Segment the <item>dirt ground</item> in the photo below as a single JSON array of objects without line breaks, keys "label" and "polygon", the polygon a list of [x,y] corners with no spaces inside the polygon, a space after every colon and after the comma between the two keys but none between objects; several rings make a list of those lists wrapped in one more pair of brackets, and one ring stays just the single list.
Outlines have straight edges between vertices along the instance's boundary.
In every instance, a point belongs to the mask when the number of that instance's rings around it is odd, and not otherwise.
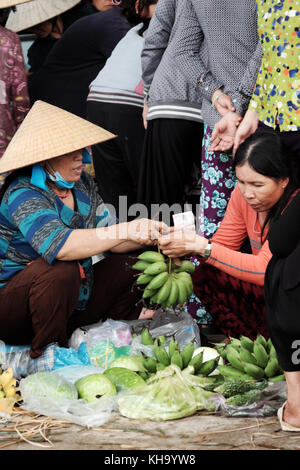
[{"label": "dirt ground", "polygon": [[68,422],[37,415],[19,408],[14,411],[10,421],[0,424],[0,450],[14,451],[19,450],[103,450],[108,455],[107,451],[123,451],[130,455],[130,451],[152,450],[184,450],[189,451],[210,450],[300,450],[300,433],[282,432],[276,416],[264,418],[239,418],[218,416],[201,412],[190,417],[172,421],[157,422],[133,420],[122,417],[116,414],[101,427],[91,428],[82,427]]}]

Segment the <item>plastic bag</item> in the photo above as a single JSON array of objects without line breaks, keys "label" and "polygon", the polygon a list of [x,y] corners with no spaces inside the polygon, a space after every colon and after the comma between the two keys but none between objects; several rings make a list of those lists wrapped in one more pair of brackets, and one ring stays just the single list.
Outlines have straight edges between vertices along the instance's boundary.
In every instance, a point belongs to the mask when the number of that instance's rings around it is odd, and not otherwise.
[{"label": "plastic bag", "polygon": [[205,391],[202,387],[196,383],[194,377],[191,383],[189,374],[182,372],[176,365],[171,365],[148,380],[147,384],[141,386],[123,393],[119,396],[118,401],[119,412],[123,416],[134,419],[145,419],[155,421],[161,421],[177,419],[192,415],[198,410],[210,410],[214,409],[214,405],[210,400],[213,393]]},{"label": "plastic bag", "polygon": [[[32,393],[32,389],[28,390],[27,384],[30,376],[20,381],[20,389],[23,400],[23,402],[20,408],[57,419],[67,420],[79,425],[89,427],[100,426],[110,419],[113,411],[116,410],[116,397],[108,397],[104,400],[99,400],[92,403],[87,403],[81,399],[71,399],[40,396],[36,394]],[[68,381],[56,372],[49,372],[56,378],[58,383],[67,383],[70,387],[74,387],[73,383]]]},{"label": "plastic bag", "polygon": [[[194,342],[195,348],[201,345],[199,330],[196,321],[186,312],[180,309],[170,309],[172,308],[166,310],[158,309],[151,320],[135,320],[126,322],[131,326],[132,334],[140,335],[143,328],[148,328],[153,338],[156,338],[160,336],[165,336],[166,339],[165,346],[168,346],[172,336],[177,340],[181,348],[182,348],[192,341]],[[142,351],[146,354],[152,349],[147,346],[142,346],[140,342],[140,337],[131,343],[133,349],[132,354],[138,354]]]},{"label": "plastic bag", "polygon": [[118,347],[130,345],[132,338],[130,328],[127,323],[121,321],[117,321],[109,319],[104,322],[90,325],[76,329],[73,333],[69,341],[69,347],[77,349],[82,342],[86,342],[88,348],[95,344],[108,339],[113,342],[115,347]]},{"label": "plastic bag", "polygon": [[216,407],[217,413],[225,416],[236,417],[264,417],[276,415],[278,408],[283,404],[286,399],[286,382],[281,382],[269,383],[267,387],[259,392],[259,401],[247,405],[239,406],[235,406],[229,405],[223,395],[216,393],[213,399]]}]

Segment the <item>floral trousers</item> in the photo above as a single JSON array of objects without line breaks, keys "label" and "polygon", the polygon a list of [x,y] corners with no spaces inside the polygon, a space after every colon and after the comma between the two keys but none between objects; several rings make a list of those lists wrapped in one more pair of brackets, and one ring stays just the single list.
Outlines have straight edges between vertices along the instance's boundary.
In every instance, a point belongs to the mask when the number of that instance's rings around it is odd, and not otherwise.
[{"label": "floral trousers", "polygon": [[[201,188],[199,205],[197,209],[197,232],[202,236],[209,239],[213,236],[220,224],[225,214],[226,207],[236,183],[235,173],[232,167],[232,156],[230,153],[216,152],[209,152],[210,140],[213,129],[206,124],[204,126],[204,135],[202,144],[201,165]],[[193,294],[185,305],[185,310],[193,316],[199,324],[205,324],[213,322],[211,316],[206,310],[200,299]],[[191,259],[196,266],[200,263],[194,256]]]}]

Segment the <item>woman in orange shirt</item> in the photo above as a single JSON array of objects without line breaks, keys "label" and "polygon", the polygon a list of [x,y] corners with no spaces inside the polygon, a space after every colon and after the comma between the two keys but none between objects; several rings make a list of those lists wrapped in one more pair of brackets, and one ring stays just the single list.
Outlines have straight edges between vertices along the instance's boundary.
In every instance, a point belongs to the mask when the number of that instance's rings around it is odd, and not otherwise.
[{"label": "woman in orange shirt", "polygon": [[[287,161],[284,145],[279,136],[271,136],[266,132],[257,132],[249,137],[239,148],[234,161],[237,180],[237,185],[232,194],[223,220],[211,241],[191,232],[174,232],[159,239],[160,247],[164,254],[174,258],[185,256],[196,255],[198,265],[193,276],[194,292],[212,318],[216,326],[226,335],[237,337],[244,335],[254,339],[259,332],[268,338],[265,315],[264,279],[267,266],[272,256],[267,238],[270,221],[278,217],[299,186],[294,172]],[[242,251],[242,245],[249,238],[251,253]],[[194,312],[189,311],[193,316],[197,317]]]}]

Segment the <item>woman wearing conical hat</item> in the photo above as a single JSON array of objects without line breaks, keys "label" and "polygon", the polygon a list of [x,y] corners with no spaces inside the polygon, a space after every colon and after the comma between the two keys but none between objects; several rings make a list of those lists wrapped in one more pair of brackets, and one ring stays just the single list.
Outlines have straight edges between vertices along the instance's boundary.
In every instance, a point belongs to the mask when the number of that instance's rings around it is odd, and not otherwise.
[{"label": "woman wearing conical hat", "polygon": [[[131,266],[136,258],[133,252],[145,245],[153,245],[162,232],[168,230],[164,224],[146,219],[141,219],[117,224],[112,210],[104,205],[92,179],[83,169],[90,160],[86,147],[113,138],[114,135],[95,125],[66,111],[38,100],[29,112],[13,138],[0,162],[0,172],[11,172],[0,192],[0,337],[5,343],[14,345],[31,344],[30,356],[37,359],[47,345],[53,342],[64,348],[68,345],[68,339],[74,330],[81,326],[95,323],[106,318],[130,320],[138,318],[142,309],[139,301],[143,293],[135,287]],[[94,263],[96,254],[98,261]]]},{"label": "woman wearing conical hat", "polygon": [[[8,16],[11,10],[16,5],[31,0],[0,0],[0,159],[3,154],[9,142],[24,118],[29,109],[29,99],[27,86],[26,71],[20,41],[18,35],[5,27]],[[4,179],[3,174],[0,178],[0,188]]]}]

